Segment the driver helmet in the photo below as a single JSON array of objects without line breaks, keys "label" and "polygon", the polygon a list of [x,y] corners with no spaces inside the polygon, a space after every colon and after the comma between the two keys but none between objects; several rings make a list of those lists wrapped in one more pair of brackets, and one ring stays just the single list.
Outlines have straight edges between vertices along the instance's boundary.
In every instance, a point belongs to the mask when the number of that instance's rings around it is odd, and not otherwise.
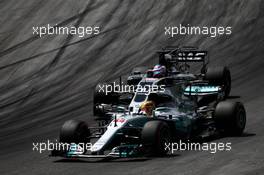
[{"label": "driver helmet", "polygon": [[155,65],[153,69],[153,77],[156,78],[160,78],[165,76],[166,74],[166,67],[158,64],[159,65]]},{"label": "driver helmet", "polygon": [[146,113],[148,115],[146,116],[151,116],[153,111],[155,108],[155,103],[152,101],[147,101],[143,102],[140,106],[140,110]]}]

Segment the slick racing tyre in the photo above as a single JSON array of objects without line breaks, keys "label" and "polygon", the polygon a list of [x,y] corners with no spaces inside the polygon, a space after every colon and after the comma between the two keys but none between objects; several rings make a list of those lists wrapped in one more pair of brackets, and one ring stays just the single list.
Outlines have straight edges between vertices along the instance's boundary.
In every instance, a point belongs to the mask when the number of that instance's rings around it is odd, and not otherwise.
[{"label": "slick racing tyre", "polygon": [[171,133],[168,124],[162,121],[149,121],[144,125],[141,135],[142,133],[141,137],[143,146],[146,150],[147,154],[151,156],[163,156],[167,154],[169,150],[167,149],[165,149],[166,144],[165,143],[169,144],[171,141]]},{"label": "slick racing tyre", "polygon": [[230,70],[226,67],[209,67],[206,72],[205,75],[205,80],[208,80],[211,85],[213,85],[222,86],[224,89],[224,96],[226,99],[229,95],[231,90],[231,77]]},{"label": "slick racing tyre", "polygon": [[227,101],[223,101],[219,103],[218,103],[215,110],[214,116],[216,124],[216,127],[217,125],[218,129],[223,130],[225,134],[229,135],[233,135],[237,136],[242,134],[244,130],[246,123],[246,112],[244,107],[242,103],[238,102]]},{"label": "slick racing tyre", "polygon": [[60,131],[60,142],[65,143],[77,143],[75,144],[82,143],[86,143],[90,140],[87,138],[91,135],[90,134],[87,124],[83,121],[73,120],[67,120],[63,125]]}]

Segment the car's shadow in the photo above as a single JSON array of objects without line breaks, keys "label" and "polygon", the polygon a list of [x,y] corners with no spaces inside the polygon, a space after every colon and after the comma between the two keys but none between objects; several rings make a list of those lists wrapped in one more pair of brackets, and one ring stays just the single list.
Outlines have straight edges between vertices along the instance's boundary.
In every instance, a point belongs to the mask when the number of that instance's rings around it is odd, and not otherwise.
[{"label": "car's shadow", "polygon": [[167,158],[172,158],[180,156],[179,154],[168,154],[170,155],[162,156],[149,156],[145,157],[127,158],[115,158],[97,159],[92,158],[94,159],[76,158],[65,158],[58,160],[52,161],[55,163],[107,163],[112,162],[110,163],[125,162],[142,162],[158,158],[164,158],[169,159]]},{"label": "car's shadow", "polygon": [[218,139],[229,138],[233,138],[237,137],[235,138],[242,137],[251,137],[257,135],[254,133],[244,132],[243,134],[239,136],[235,135],[228,135],[222,134],[211,136],[210,137],[198,140],[194,140],[200,143],[210,142],[220,140]]},{"label": "car's shadow", "polygon": [[234,95],[232,96],[228,96],[227,99],[237,99],[242,97],[240,96],[238,96]]},{"label": "car's shadow", "polygon": [[236,137],[249,137],[256,136],[256,134],[254,133],[250,133],[246,132],[241,135],[239,136],[233,136]]},{"label": "car's shadow", "polygon": [[82,158],[74,159],[68,159],[66,158],[54,161],[52,162],[57,163],[106,163],[113,162],[111,163],[120,162],[142,162],[152,159],[150,158],[143,157],[139,158],[120,158],[104,159],[80,159]]}]

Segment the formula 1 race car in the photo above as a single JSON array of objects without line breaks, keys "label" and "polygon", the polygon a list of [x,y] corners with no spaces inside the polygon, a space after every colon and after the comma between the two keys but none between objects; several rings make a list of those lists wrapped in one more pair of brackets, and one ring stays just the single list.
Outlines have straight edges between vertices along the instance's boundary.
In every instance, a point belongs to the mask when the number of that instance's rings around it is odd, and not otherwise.
[{"label": "formula 1 race car", "polygon": [[[111,158],[134,157],[150,155],[155,155],[159,156],[167,154],[169,150],[165,148],[166,143],[175,142],[182,140],[200,139],[220,134],[231,135],[241,135],[246,125],[246,113],[243,104],[239,102],[225,101],[225,88],[220,85],[212,85],[208,80],[201,80],[181,78],[174,76],[160,78],[144,78],[138,83],[147,90],[151,86],[157,85],[163,87],[155,89],[158,91],[148,93],[142,92],[136,92],[133,96],[128,108],[123,106],[116,106],[111,108],[105,115],[109,117],[110,123],[96,127],[90,127],[84,121],[70,120],[65,122],[62,127],[60,133],[60,142],[68,144],[67,149],[53,150],[51,156],[59,156],[69,158]],[[88,148],[82,145],[87,145],[87,143],[92,143]]]},{"label": "formula 1 race car", "polygon": [[[226,67],[208,67],[209,61],[208,51],[201,51],[197,49],[199,48],[187,46],[182,47],[176,46],[167,46],[161,50],[157,52],[159,56],[159,65],[166,67],[166,74],[165,72],[166,77],[175,77],[190,80],[207,80],[212,85],[216,85],[221,86],[224,90],[224,95],[226,99],[231,91],[231,77],[230,70]],[[149,78],[153,76],[153,69],[148,69],[144,67],[134,68],[127,80],[127,84],[137,85],[141,81],[143,77],[149,77]],[[190,63],[202,63],[200,71],[196,73],[190,73],[192,72],[191,68]]]}]

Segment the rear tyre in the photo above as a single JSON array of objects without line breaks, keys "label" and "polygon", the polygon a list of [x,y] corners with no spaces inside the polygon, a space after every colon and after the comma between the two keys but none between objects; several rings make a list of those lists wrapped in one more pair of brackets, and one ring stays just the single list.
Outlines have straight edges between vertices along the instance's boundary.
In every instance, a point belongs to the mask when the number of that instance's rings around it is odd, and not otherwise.
[{"label": "rear tyre", "polygon": [[205,79],[209,81],[209,83],[213,85],[222,86],[224,89],[224,96],[226,99],[229,95],[231,90],[231,77],[230,70],[226,67],[209,67],[206,72],[205,75]]},{"label": "rear tyre", "polygon": [[77,143],[75,144],[82,143],[86,143],[89,141],[88,137],[90,136],[90,132],[87,125],[84,121],[74,120],[67,120],[63,125],[60,132],[60,142],[65,143]]},{"label": "rear tyre", "polygon": [[214,115],[217,127],[219,128],[217,129],[223,130],[225,134],[231,135],[235,135],[237,136],[242,134],[244,130],[246,123],[246,112],[244,107],[242,103],[238,102],[226,101],[224,101],[217,104]]},{"label": "rear tyre", "polygon": [[148,121],[144,126],[141,134],[142,143],[148,154],[152,156],[163,156],[167,154],[169,150],[166,150],[165,143],[167,143],[167,144],[171,142],[171,132],[169,128],[168,124],[162,121]]}]

